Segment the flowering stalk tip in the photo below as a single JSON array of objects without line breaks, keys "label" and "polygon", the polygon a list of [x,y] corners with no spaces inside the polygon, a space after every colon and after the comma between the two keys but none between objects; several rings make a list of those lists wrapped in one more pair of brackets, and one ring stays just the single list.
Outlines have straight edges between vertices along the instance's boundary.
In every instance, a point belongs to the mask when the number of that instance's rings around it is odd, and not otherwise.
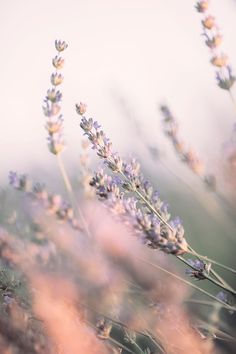
[{"label": "flowering stalk tip", "polygon": [[62,94],[57,87],[63,82],[63,75],[57,71],[62,69],[64,65],[64,59],[59,54],[66,49],[67,45],[64,41],[56,40],[55,42],[55,46],[58,52],[58,54],[52,59],[52,63],[56,71],[52,73],[50,79],[53,88],[48,89],[47,94],[44,100],[44,104],[43,109],[44,114],[47,118],[47,121],[45,127],[48,133],[48,145],[49,151],[56,155],[60,154],[64,150],[65,146],[63,135],[63,119],[60,113],[61,108],[60,103],[62,99]]}]

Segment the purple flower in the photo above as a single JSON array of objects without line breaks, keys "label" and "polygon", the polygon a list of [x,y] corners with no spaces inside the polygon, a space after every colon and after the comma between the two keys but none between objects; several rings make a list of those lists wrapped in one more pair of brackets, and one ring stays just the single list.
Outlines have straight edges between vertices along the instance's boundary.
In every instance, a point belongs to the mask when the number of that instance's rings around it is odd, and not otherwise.
[{"label": "purple flower", "polygon": [[217,83],[219,87],[226,90],[230,90],[234,83],[236,79],[236,78],[232,73],[232,69],[230,66],[226,66],[225,68],[220,70],[216,72],[216,77]]},{"label": "purple flower", "polygon": [[195,278],[199,280],[203,280],[206,279],[204,273],[206,269],[206,264],[202,261],[197,259],[193,260],[192,259],[188,259],[188,261],[189,265],[194,269],[188,269],[186,270],[186,274],[189,274],[190,276]]}]

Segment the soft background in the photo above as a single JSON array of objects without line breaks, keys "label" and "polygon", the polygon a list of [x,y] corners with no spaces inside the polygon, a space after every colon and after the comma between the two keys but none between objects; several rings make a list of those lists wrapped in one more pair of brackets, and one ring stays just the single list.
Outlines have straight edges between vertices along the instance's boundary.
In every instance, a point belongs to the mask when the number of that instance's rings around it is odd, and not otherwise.
[{"label": "soft background", "polygon": [[[36,181],[45,182],[50,192],[65,194],[62,180],[57,167],[55,156],[49,153],[46,141],[45,118],[42,111],[43,100],[50,83],[50,75],[53,70],[51,61],[55,54],[54,41],[58,39],[65,40],[70,47],[62,54],[66,61],[63,71],[64,81],[60,89],[63,94],[62,109],[65,120],[65,135],[68,147],[62,156],[75,184],[78,188],[82,132],[79,126],[79,118],[75,111],[75,103],[82,101],[88,103],[88,114],[98,120],[113,142],[115,149],[125,156],[132,154],[139,158],[148,178],[161,193],[161,197],[169,202],[172,215],[178,215],[183,220],[187,240],[201,253],[235,268],[235,210],[229,210],[212,194],[207,192],[199,179],[180,162],[162,131],[161,118],[158,108],[161,102],[167,103],[180,124],[181,135],[189,147],[194,148],[206,164],[207,172],[219,172],[223,143],[229,139],[235,119],[235,111],[228,94],[216,86],[215,70],[210,64],[210,54],[202,39],[201,16],[194,8],[195,0],[43,0],[0,0],[0,41],[1,45],[0,66],[0,119],[1,125],[0,148],[0,187],[7,185],[9,170],[27,173]],[[222,50],[228,54],[236,75],[236,48],[235,44],[236,22],[236,0],[211,0],[210,11],[217,21],[224,35]],[[0,223],[8,220],[15,211],[28,215],[19,193],[9,189],[1,189],[0,209]],[[205,282],[200,286],[217,294],[215,287]],[[235,277],[221,271],[228,281],[235,285]],[[160,155],[152,156],[149,151],[150,147]],[[181,267],[180,271],[183,276],[186,268]],[[225,192],[224,185],[220,185],[221,192]],[[24,232],[20,225],[20,232]]]},{"label": "soft background", "polygon": [[[217,88],[214,77],[214,69],[209,63],[209,53],[201,36],[201,17],[194,9],[195,1],[159,0],[40,0],[24,0],[6,1],[0,0],[0,36],[1,50],[0,63],[1,79],[0,94],[1,100],[0,111],[1,133],[0,145],[1,181],[6,183],[8,171],[14,169],[24,172],[30,172],[33,165],[34,171],[50,167],[54,168],[55,163],[54,156],[48,153],[46,143],[45,118],[42,113],[42,102],[47,89],[50,85],[49,78],[52,70],[51,59],[55,55],[54,42],[56,38],[66,40],[69,46],[65,53],[66,66],[63,71],[65,78],[63,86],[63,109],[65,120],[65,132],[68,148],[65,155],[72,169],[77,168],[80,145],[81,133],[74,107],[75,102],[84,101],[89,105],[89,114],[98,119],[112,139],[119,150],[135,152],[141,146],[137,142],[137,133],[127,118],[134,118],[140,121],[145,139],[158,148],[166,151],[165,141],[160,130],[160,115],[156,106],[161,102],[167,102],[181,124],[182,134],[186,141],[204,157],[209,166],[213,166],[218,157],[223,141],[228,139],[234,119],[234,112],[227,93]],[[233,66],[236,61],[235,35],[236,29],[236,2],[232,0],[211,0],[210,12],[215,16],[224,36],[223,46],[230,59]],[[173,153],[171,148],[166,157],[167,164]]]}]

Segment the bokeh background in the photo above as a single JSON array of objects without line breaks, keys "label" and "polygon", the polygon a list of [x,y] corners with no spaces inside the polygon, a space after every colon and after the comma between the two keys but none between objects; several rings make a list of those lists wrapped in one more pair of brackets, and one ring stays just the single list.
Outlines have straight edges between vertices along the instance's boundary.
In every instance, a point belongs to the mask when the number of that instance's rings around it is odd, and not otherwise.
[{"label": "bokeh background", "polygon": [[[186,239],[201,253],[235,268],[235,246],[236,238],[235,227],[236,213],[234,208],[208,191],[200,180],[180,161],[163,132],[159,107],[163,103],[168,105],[179,123],[181,135],[189,148],[193,148],[204,162],[207,172],[216,174],[220,181],[219,190],[226,197],[230,196],[222,173],[223,145],[230,139],[233,125],[236,120],[235,111],[228,93],[218,88],[215,78],[215,70],[210,63],[210,54],[202,36],[201,17],[194,8],[196,0],[47,0],[0,0],[0,33],[1,53],[0,58],[1,96],[0,113],[1,132],[0,141],[0,224],[7,226],[13,217],[24,220],[18,225],[19,237],[25,233],[22,224],[27,225],[25,218],[28,212],[19,194],[7,187],[9,170],[30,175],[34,181],[45,182],[49,191],[66,195],[53,153],[49,153],[46,140],[47,133],[44,127],[46,120],[42,110],[43,100],[50,83],[52,68],[51,61],[55,54],[54,39],[63,39],[69,44],[63,55],[66,64],[63,70],[64,81],[60,88],[63,94],[62,108],[66,146],[62,156],[78,195],[81,176],[80,155],[84,153],[81,144],[83,135],[79,125],[79,117],[75,111],[75,103],[82,101],[88,104],[88,115],[99,121],[112,141],[115,149],[125,157],[136,156],[141,161],[144,172],[152,183],[160,192],[163,200],[168,201],[172,215],[178,215],[182,219],[186,232]],[[236,22],[236,0],[211,0],[210,13],[215,16],[223,34],[223,50],[229,57],[231,64],[236,74],[236,48],[235,44]],[[235,286],[235,277],[223,271],[222,275]],[[91,171],[98,165],[96,156],[91,153]],[[173,264],[184,277],[185,269],[172,259]],[[215,293],[215,287],[205,282],[200,286]],[[232,328],[235,320],[231,316]],[[206,311],[201,309],[201,316]]]},{"label": "bokeh background", "polygon": [[[51,59],[55,53],[53,44],[55,39],[67,40],[69,46],[65,54],[66,66],[64,70],[63,97],[63,109],[65,120],[65,132],[68,148],[65,155],[72,169],[76,167],[80,150],[81,133],[74,107],[75,103],[81,100],[87,103],[89,114],[99,120],[119,150],[126,152],[135,151],[140,148],[140,140],[131,122],[132,118],[138,121],[147,141],[161,150],[168,148],[160,128],[160,115],[157,108],[162,101],[168,103],[179,121],[184,139],[203,156],[207,163],[214,166],[224,141],[228,139],[234,119],[234,113],[228,95],[217,87],[214,78],[214,69],[209,62],[210,57],[201,34],[201,18],[194,8],[195,1],[153,0],[65,0],[46,0],[36,1],[32,0],[6,1],[1,0],[0,5],[0,37],[1,49],[0,64],[1,78],[0,95],[1,99],[0,112],[1,129],[0,150],[1,171],[0,178],[4,184],[9,170],[15,169],[27,172],[34,166],[34,170],[54,167],[54,157],[47,152],[46,133],[44,129],[45,119],[42,113],[42,102],[47,89],[50,85],[49,78],[52,70]],[[223,48],[229,56],[233,67],[236,62],[235,34],[236,28],[236,2],[232,0],[211,0],[210,10],[216,19],[224,35]],[[165,159],[172,159],[169,153]]]}]

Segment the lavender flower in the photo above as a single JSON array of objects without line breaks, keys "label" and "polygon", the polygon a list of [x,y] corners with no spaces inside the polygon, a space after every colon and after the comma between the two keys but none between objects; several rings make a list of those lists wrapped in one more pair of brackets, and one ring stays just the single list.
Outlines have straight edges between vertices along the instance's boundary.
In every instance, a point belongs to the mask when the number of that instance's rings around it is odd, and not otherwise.
[{"label": "lavender flower", "polygon": [[196,8],[198,12],[202,13],[206,12],[209,6],[209,4],[207,0],[201,0],[203,1],[198,1],[196,5]]},{"label": "lavender flower", "polygon": [[56,73],[52,73],[51,76],[51,83],[53,86],[57,86],[61,84],[63,80],[63,76],[60,74]]},{"label": "lavender flower", "polygon": [[178,132],[179,134],[178,124],[175,118],[172,114],[169,108],[165,105],[161,105],[160,109],[163,115],[163,125],[165,134],[169,137],[176,152],[182,161],[187,164],[187,165],[193,172],[199,176],[203,176],[204,168],[204,167],[202,162],[194,151],[189,149],[187,150],[184,145],[184,144],[180,138]]},{"label": "lavender flower", "polygon": [[196,259],[195,260],[189,259],[188,261],[189,265],[194,269],[188,269],[186,270],[186,274],[189,274],[190,276],[195,278],[199,280],[203,280],[206,279],[204,273],[206,269],[206,265],[203,261]]},{"label": "lavender flower", "polygon": [[85,114],[86,113],[87,105],[81,102],[79,103],[81,104],[76,104],[76,112],[81,115]]},{"label": "lavender flower", "polygon": [[[168,211],[167,205],[160,200],[159,195],[144,178],[140,170],[140,165],[135,159],[131,159],[129,162],[123,161],[119,155],[113,151],[112,144],[103,131],[98,123],[91,118],[88,119],[84,116],[82,116],[80,125],[86,135],[91,143],[94,150],[96,150],[98,156],[103,159],[108,168],[114,172],[120,175],[120,178],[109,176],[102,170],[95,174],[90,184],[96,188],[96,192],[99,198],[104,201],[111,211],[126,221],[149,247],[156,249],[160,249],[166,253],[181,254],[186,252],[188,246],[184,236],[184,229],[179,219],[170,220],[170,214]],[[77,107],[77,111],[81,116],[80,112]]]},{"label": "lavender flower", "polygon": [[235,78],[232,74],[232,70],[229,65],[229,61],[228,56],[220,51],[220,47],[222,42],[222,36],[219,31],[215,18],[211,15],[206,13],[209,7],[209,2],[205,0],[203,1],[198,1],[196,5],[197,11],[203,14],[203,18],[201,22],[203,29],[203,36],[206,38],[205,43],[211,51],[211,56],[212,56],[210,61],[212,65],[218,68],[218,70],[216,73],[216,78],[218,86],[223,89],[229,91],[235,82]]},{"label": "lavender flower", "polygon": [[220,291],[216,296],[218,299],[226,303],[229,303],[228,298],[226,293],[222,291]]},{"label": "lavender flower", "polygon": [[20,191],[27,193],[31,198],[35,199],[40,202],[43,207],[48,210],[49,213],[54,215],[60,220],[69,223],[74,229],[81,230],[79,223],[75,217],[72,207],[69,204],[62,200],[61,196],[56,194],[49,194],[46,190],[44,185],[38,183],[33,185],[33,184],[26,175],[20,175],[15,172],[9,172],[9,182],[12,187]]},{"label": "lavender flower", "polygon": [[12,171],[10,171],[9,176],[9,182],[12,187],[16,189],[21,191],[28,192],[32,189],[31,188],[32,185],[27,176],[28,175],[21,175],[19,176],[16,172]]},{"label": "lavender flower", "polygon": [[218,86],[223,89],[229,91],[233,85],[236,79],[236,78],[232,73],[232,69],[230,66],[226,66],[223,70],[216,72],[216,78]]},{"label": "lavender flower", "polygon": [[59,40],[55,40],[55,46],[58,52],[61,52],[65,50],[68,46],[68,44],[64,41]]},{"label": "lavender flower", "polygon": [[64,60],[59,54],[61,52],[67,48],[67,43],[60,41],[55,41],[55,46],[58,52],[58,55],[54,57],[52,61],[53,65],[56,69],[56,72],[51,74],[51,82],[53,86],[47,92],[44,102],[43,110],[44,114],[47,118],[47,121],[45,127],[48,132],[48,145],[49,151],[56,155],[57,155],[63,151],[65,147],[65,143],[62,132],[63,132],[63,119],[61,113],[58,117],[61,109],[60,103],[62,99],[62,93],[56,88],[61,84],[63,80],[62,75],[57,71],[62,68],[64,64]]},{"label": "lavender flower", "polygon": [[57,69],[62,69],[64,65],[64,59],[61,57],[57,55],[57,56],[54,57],[52,61],[53,66]]}]

